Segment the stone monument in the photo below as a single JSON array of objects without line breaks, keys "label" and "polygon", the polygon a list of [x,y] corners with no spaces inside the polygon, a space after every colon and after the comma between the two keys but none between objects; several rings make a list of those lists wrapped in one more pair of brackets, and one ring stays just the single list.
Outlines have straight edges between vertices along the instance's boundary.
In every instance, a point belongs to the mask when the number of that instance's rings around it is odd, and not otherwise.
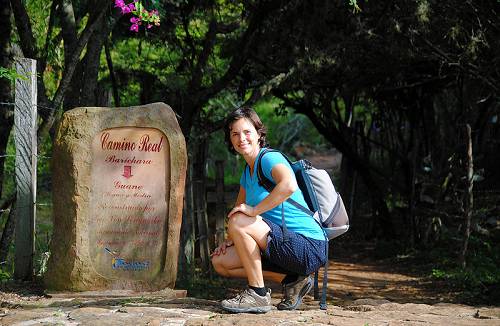
[{"label": "stone monument", "polygon": [[154,103],[148,105],[125,108],[76,108],[65,113],[58,128],[52,156],[54,225],[50,256],[45,281],[47,288],[52,290],[77,291],[116,290],[155,291],[174,287],[176,279],[180,231],[187,159],[185,141],[173,110],[164,103]]}]

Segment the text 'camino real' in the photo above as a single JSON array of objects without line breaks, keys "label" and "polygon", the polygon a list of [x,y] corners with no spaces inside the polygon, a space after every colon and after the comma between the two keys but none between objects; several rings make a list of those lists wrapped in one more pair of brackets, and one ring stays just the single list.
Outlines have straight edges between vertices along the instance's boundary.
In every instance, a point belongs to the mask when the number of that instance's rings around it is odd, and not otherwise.
[{"label": "text 'camino real'", "polygon": [[163,135],[158,142],[153,142],[150,138],[149,134],[145,134],[140,137],[138,141],[130,140],[124,137],[120,140],[112,139],[109,132],[103,132],[101,136],[101,148],[104,150],[127,151],[153,152],[160,152],[163,146]]}]

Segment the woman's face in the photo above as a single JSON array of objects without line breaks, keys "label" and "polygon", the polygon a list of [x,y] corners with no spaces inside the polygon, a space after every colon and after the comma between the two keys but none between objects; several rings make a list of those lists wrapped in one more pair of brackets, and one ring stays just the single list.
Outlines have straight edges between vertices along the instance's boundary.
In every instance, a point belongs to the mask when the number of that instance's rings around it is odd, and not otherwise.
[{"label": "woman's face", "polygon": [[241,155],[246,156],[253,154],[257,155],[260,148],[259,141],[260,136],[254,126],[250,121],[245,118],[240,118],[231,124],[230,129],[230,139],[235,151]]}]

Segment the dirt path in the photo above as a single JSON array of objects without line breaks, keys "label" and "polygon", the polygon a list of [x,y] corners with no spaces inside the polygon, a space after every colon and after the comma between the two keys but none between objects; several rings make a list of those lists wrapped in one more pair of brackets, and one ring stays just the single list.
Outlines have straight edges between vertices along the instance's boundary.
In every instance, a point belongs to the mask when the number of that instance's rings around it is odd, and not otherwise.
[{"label": "dirt path", "polygon": [[[392,261],[377,261],[355,257],[347,259],[339,258],[330,264],[329,275],[329,298],[333,298],[326,311],[318,310],[318,302],[308,295],[300,310],[289,312],[274,310],[264,315],[242,314],[226,314],[218,307],[218,300],[209,300],[191,297],[175,299],[172,293],[168,292],[145,295],[116,295],[112,293],[88,296],[70,294],[56,296],[49,298],[30,294],[22,287],[8,291],[0,292],[0,325],[7,325],[262,325],[293,325],[297,324],[320,325],[423,325],[427,324],[444,325],[500,325],[500,307],[475,307],[451,303],[455,294],[441,291],[439,285],[430,282],[407,271],[406,266],[399,266]],[[278,284],[269,284],[273,290],[273,304],[278,304],[281,295]],[[228,289],[228,293],[235,289]]]}]

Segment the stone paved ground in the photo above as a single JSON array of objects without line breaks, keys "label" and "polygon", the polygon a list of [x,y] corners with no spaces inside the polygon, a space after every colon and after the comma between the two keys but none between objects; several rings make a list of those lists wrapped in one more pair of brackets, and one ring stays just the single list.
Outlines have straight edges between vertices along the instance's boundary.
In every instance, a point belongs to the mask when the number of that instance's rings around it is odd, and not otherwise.
[{"label": "stone paved ground", "polygon": [[[188,298],[171,300],[158,298],[153,300],[144,298],[140,299],[125,299],[115,300],[103,299],[55,301],[47,304],[31,305],[15,308],[2,308],[0,323],[4,325],[145,325],[302,325],[422,325],[430,324],[441,325],[500,325],[500,308],[488,307],[479,308],[455,304],[441,303],[433,305],[408,303],[401,304],[379,299],[358,299],[349,305],[343,306],[330,305],[327,311],[318,310],[316,302],[306,304],[301,310],[290,312],[274,310],[264,315],[244,314],[227,314],[220,310],[216,301]],[[273,299],[273,303],[277,303],[279,299]]]},{"label": "stone paved ground", "polygon": [[[138,294],[122,292],[75,294],[58,294],[51,297],[34,295],[29,291],[16,289],[0,291],[0,325],[7,325],[358,325],[500,325],[500,307],[482,306],[475,307],[454,303],[457,294],[440,287],[440,285],[414,275],[404,270],[397,270],[392,262],[374,261],[352,257],[348,259],[338,259],[330,264],[328,298],[333,298],[326,311],[318,310],[318,302],[307,296],[300,310],[289,312],[274,310],[264,315],[244,314],[227,314],[219,308],[218,301],[191,297],[175,298],[175,292],[167,291],[150,294]],[[278,304],[281,295],[277,284],[270,284],[273,290],[273,304]],[[226,293],[234,293],[237,289],[229,288]]]}]

